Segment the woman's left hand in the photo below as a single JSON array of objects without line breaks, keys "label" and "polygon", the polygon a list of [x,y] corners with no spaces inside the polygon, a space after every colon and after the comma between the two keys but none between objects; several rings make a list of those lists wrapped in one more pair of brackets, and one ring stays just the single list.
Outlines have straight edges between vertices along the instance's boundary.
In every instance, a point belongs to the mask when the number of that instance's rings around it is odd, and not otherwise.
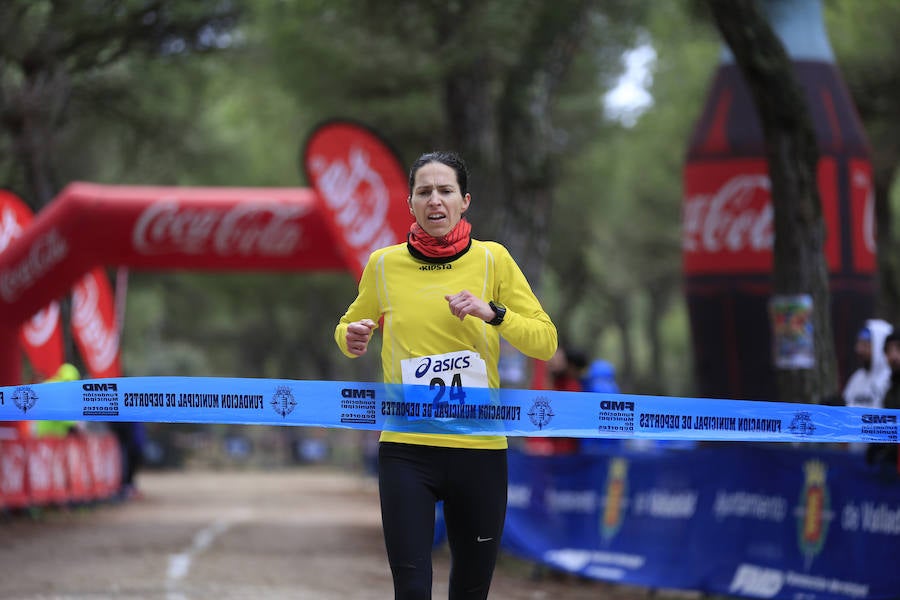
[{"label": "woman's left hand", "polygon": [[487,302],[476,296],[466,290],[462,290],[456,294],[444,296],[448,302],[451,313],[462,321],[468,315],[474,316],[486,322],[492,320],[495,315]]}]

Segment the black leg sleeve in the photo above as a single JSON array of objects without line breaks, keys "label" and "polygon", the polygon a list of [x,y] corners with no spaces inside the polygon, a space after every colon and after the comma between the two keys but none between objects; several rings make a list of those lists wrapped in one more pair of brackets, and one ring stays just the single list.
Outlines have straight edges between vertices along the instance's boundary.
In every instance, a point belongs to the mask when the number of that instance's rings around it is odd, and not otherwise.
[{"label": "black leg sleeve", "polygon": [[395,589],[395,600],[430,600],[432,585],[432,549],[434,530],[436,495],[434,489],[434,470],[429,457],[431,448],[382,442],[379,446],[379,487],[384,537]]},{"label": "black leg sleeve", "polygon": [[444,513],[451,556],[450,591],[449,600],[482,600],[487,598],[501,542],[507,502],[507,450],[461,450],[451,469],[451,480],[444,503]]}]

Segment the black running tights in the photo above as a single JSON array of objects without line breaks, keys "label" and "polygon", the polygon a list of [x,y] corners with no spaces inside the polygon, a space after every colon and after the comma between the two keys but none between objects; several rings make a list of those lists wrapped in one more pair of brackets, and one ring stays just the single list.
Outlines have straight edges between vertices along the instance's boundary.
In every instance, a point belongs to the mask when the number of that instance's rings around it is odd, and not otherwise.
[{"label": "black running tights", "polygon": [[442,500],[451,559],[449,600],[483,600],[487,597],[501,541],[507,501],[507,450],[475,450],[382,442],[379,447],[379,486],[384,536],[395,589],[395,600],[431,600],[432,578],[432,553],[436,501]]}]

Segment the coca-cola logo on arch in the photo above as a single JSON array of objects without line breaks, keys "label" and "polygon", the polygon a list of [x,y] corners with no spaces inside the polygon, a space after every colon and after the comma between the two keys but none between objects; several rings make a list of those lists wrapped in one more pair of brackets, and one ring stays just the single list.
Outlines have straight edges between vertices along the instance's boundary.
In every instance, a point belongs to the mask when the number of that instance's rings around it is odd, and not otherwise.
[{"label": "coca-cola logo on arch", "polygon": [[[30,211],[19,198],[7,192],[0,190],[0,254],[4,251],[13,241],[22,236],[26,225],[33,219]],[[60,308],[58,302],[54,301],[33,315],[22,327],[22,334],[25,338],[25,342],[33,347],[39,347],[48,342],[59,326]]]},{"label": "coca-cola logo on arch", "polygon": [[303,231],[300,221],[309,211],[309,207],[284,204],[273,201],[243,201],[231,206],[200,207],[183,204],[177,199],[169,198],[150,204],[136,220],[132,233],[132,242],[135,252],[146,255],[172,254],[234,256],[288,256],[297,251],[303,241]]},{"label": "coca-cola logo on arch", "polygon": [[[12,206],[0,205],[0,252],[4,251],[12,241],[20,236],[23,228],[20,222],[25,220],[24,218],[20,219]],[[25,216],[30,219],[30,215]]]},{"label": "coca-cola logo on arch", "polygon": [[25,257],[8,269],[0,273],[0,295],[6,302],[11,303],[17,300],[20,295],[34,285],[69,254],[69,246],[66,238],[55,229],[51,229],[45,234],[34,241]]}]

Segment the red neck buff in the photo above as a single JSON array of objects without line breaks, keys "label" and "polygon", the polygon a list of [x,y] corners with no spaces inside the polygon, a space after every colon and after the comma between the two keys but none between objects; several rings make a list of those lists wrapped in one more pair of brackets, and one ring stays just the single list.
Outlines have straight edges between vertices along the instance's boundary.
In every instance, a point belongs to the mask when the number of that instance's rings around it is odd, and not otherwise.
[{"label": "red neck buff", "polygon": [[411,225],[407,243],[414,249],[426,257],[437,258],[445,258],[454,256],[466,250],[470,243],[471,224],[463,217],[452,230],[442,237],[436,238],[429,234],[416,222]]}]

